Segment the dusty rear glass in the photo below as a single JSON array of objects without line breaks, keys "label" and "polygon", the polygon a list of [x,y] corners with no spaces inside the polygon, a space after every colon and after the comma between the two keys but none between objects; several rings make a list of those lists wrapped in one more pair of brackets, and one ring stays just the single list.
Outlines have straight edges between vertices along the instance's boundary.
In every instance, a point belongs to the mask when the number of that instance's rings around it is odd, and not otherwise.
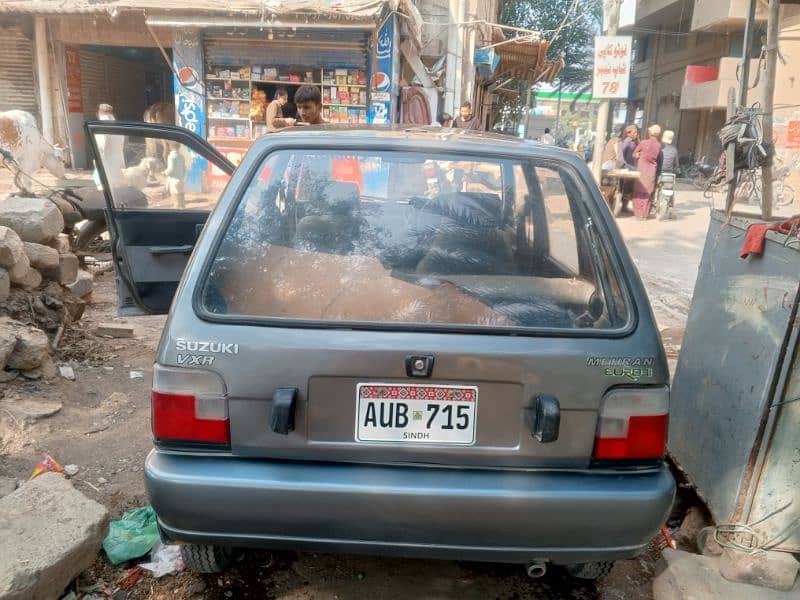
[{"label": "dusty rear glass", "polygon": [[270,154],[257,172],[237,208],[219,246],[202,291],[202,305],[210,314],[309,321],[509,328],[616,329],[627,323],[627,313],[615,272],[588,221],[579,188],[569,171],[550,163],[408,152],[367,152],[350,155],[335,151],[285,151]]}]

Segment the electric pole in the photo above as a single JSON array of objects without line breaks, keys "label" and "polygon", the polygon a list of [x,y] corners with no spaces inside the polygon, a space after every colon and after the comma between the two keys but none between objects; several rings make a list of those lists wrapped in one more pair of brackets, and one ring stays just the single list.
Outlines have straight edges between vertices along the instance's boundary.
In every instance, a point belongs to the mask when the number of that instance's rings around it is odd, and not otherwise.
[{"label": "electric pole", "polygon": [[[599,186],[602,176],[602,155],[605,148],[611,101],[607,99],[600,103],[597,116],[596,131],[593,154],[592,167],[593,174]],[[605,0],[603,8],[604,15],[608,15],[608,24],[607,28],[603,33],[610,36],[616,35],[618,30],[621,0]]]}]

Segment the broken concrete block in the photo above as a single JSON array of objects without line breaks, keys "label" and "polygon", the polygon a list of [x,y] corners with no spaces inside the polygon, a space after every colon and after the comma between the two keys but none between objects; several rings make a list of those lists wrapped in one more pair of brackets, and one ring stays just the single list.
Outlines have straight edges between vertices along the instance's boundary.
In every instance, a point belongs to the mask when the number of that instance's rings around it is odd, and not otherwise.
[{"label": "broken concrete block", "polygon": [[53,280],[63,285],[67,285],[73,282],[77,279],[79,268],[79,262],[77,257],[73,254],[63,254],[59,256],[59,265],[51,269],[42,270],[42,274],[46,279]]},{"label": "broken concrete block", "polygon": [[7,268],[13,267],[20,259],[24,251],[23,243],[16,232],[8,227],[0,226],[0,267]]},{"label": "broken concrete block", "polygon": [[33,268],[29,268],[25,276],[15,282],[15,285],[26,290],[33,290],[39,287],[42,282],[42,277],[39,271]]},{"label": "broken concrete block", "polygon": [[10,287],[11,285],[9,272],[5,268],[0,268],[0,302],[4,302],[8,297],[10,293]]},{"label": "broken concrete block", "polygon": [[0,599],[5,600],[58,598],[69,583],[94,562],[102,542],[107,532],[108,514],[105,508],[76,490],[63,475],[47,472],[21,485],[16,491],[0,500],[0,546],[3,558],[0,562]]},{"label": "broken concrete block", "polygon": [[12,477],[7,477],[3,476],[5,477],[0,477],[0,498],[4,497],[10,494],[17,489],[18,483],[16,479]]},{"label": "broken concrete block", "polygon": [[106,336],[114,338],[134,338],[134,328],[128,325],[111,323],[102,323],[95,329],[95,333],[100,336]]},{"label": "broken concrete block", "polygon": [[76,279],[72,283],[65,285],[72,293],[76,297],[81,298],[92,292],[93,288],[93,277],[91,273],[83,270],[79,270]]},{"label": "broken concrete block", "polygon": [[69,235],[64,233],[60,233],[54,240],[47,242],[47,246],[51,248],[56,250],[60,254],[67,254],[71,252],[71,248]]},{"label": "broken concrete block", "polygon": [[[17,339],[14,350],[8,358],[6,364],[8,369],[27,370],[38,368],[48,355],[49,341],[45,333],[37,328],[23,325],[10,319],[6,319],[10,322]],[[0,323],[4,322],[0,318]]]},{"label": "broken concrete block", "polygon": [[11,415],[18,421],[26,423],[32,423],[53,416],[62,410],[63,404],[57,401],[52,401],[21,399],[13,399],[9,400],[4,400],[1,405],[4,411]]},{"label": "broken concrete block", "polygon": [[17,336],[11,320],[6,318],[7,319],[0,319],[0,372],[5,368],[8,359],[13,352],[17,342]]},{"label": "broken concrete block", "polygon": [[704,556],[667,548],[661,553],[666,567],[653,581],[653,598],[657,600],[796,600],[800,586],[800,581],[796,590],[785,592],[729,581],[722,577],[719,571],[719,558]]},{"label": "broken concrete block", "polygon": [[12,196],[0,203],[0,224],[13,229],[23,241],[43,243],[53,239],[64,229],[64,220],[61,212],[58,207],[47,199]]},{"label": "broken concrete block", "polygon": [[23,242],[25,253],[28,257],[31,266],[38,269],[56,268],[59,264],[59,253],[54,249],[45,245],[28,242]]},{"label": "broken concrete block", "polygon": [[28,257],[23,252],[23,254],[14,266],[9,271],[10,279],[12,284],[17,284],[25,280],[26,277],[30,268],[30,263]]},{"label": "broken concrete block", "polygon": [[725,548],[720,559],[720,572],[724,578],[730,581],[755,585],[783,591],[790,591],[793,587],[800,567],[800,563],[789,553],[772,551],[759,551],[751,554],[734,550],[729,548]]}]

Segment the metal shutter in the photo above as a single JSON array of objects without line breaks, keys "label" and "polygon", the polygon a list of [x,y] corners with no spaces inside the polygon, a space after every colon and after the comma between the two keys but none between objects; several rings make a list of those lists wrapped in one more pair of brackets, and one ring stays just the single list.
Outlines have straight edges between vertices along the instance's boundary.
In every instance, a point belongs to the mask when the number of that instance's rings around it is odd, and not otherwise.
[{"label": "metal shutter", "polygon": [[38,118],[38,107],[34,71],[34,50],[32,40],[25,36],[20,22],[16,20],[12,21],[0,21],[0,111],[16,109],[23,110],[33,113]]},{"label": "metal shutter", "polygon": [[356,68],[365,69],[367,62],[367,51],[370,32],[361,30],[342,30],[338,31],[304,30],[299,29],[288,38],[286,32],[274,31],[272,40],[268,40],[269,32],[257,30],[249,31],[244,35],[228,35],[225,31],[213,31],[207,32],[204,43],[206,69],[211,65],[224,66],[261,65],[271,67]]},{"label": "metal shutter", "polygon": [[84,117],[88,120],[96,119],[99,104],[109,102],[106,81],[105,55],[85,50],[81,47],[80,54],[81,76],[81,83],[84,107]]}]

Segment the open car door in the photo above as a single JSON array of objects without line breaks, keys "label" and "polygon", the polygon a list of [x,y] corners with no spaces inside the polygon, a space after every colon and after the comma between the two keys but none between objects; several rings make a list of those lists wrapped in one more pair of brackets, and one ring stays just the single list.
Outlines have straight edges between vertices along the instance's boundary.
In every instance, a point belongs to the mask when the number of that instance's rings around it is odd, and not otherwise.
[{"label": "open car door", "polygon": [[201,138],[186,129],[177,126],[113,121],[93,121],[86,124],[87,135],[94,153],[97,170],[95,179],[102,185],[107,205],[106,217],[111,238],[112,255],[116,278],[118,312],[122,315],[166,314],[195,243],[235,168],[233,164]]}]

